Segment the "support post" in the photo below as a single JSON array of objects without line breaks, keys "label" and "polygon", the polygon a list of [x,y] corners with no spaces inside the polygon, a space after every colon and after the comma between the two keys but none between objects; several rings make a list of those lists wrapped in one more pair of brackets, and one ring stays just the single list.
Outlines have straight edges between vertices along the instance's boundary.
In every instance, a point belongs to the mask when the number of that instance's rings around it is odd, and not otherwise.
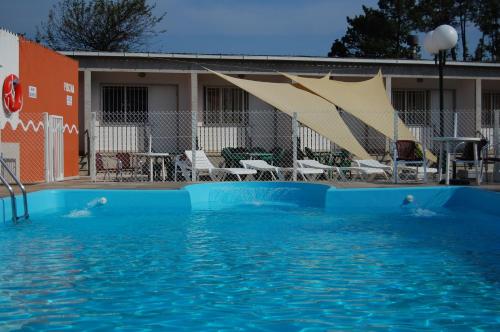
[{"label": "support post", "polygon": [[192,153],[192,166],[191,164],[192,170],[191,181],[195,182],[196,180],[197,182],[196,160],[197,148],[196,144],[197,138],[197,112],[193,110],[192,109],[191,115],[192,113],[192,129],[191,127],[192,135],[191,147]]},{"label": "support post", "polygon": [[196,163],[197,143],[197,123],[198,101],[198,78],[197,73],[191,71],[190,78],[190,99],[192,119],[191,135],[192,141],[191,139],[192,162],[192,170],[191,181],[197,181]]},{"label": "support post", "polygon": [[454,125],[453,129],[454,129],[453,133],[454,137],[458,137],[458,113],[456,112],[454,112]]},{"label": "support post", "polygon": [[[422,141],[423,157],[423,165],[424,173],[423,182],[426,183],[428,182],[427,162],[426,151],[427,149],[425,137]],[[418,173],[417,176],[418,178]]]},{"label": "support post", "polygon": [[475,137],[477,132],[481,132],[482,122],[482,80],[480,79],[476,79],[475,82],[475,129],[473,137],[474,135]]},{"label": "support post", "polygon": [[[500,158],[500,110],[494,110],[494,132],[493,136],[494,152],[496,158]],[[500,162],[496,162],[494,163],[493,172],[493,181],[496,182],[500,182]]]},{"label": "support post", "polygon": [[50,182],[50,163],[49,156],[50,158],[49,149],[49,132],[50,134],[49,125],[49,117],[47,112],[43,112],[44,142],[44,156],[45,160],[44,165],[45,182]]},{"label": "support post", "polygon": [[96,123],[97,119],[96,112],[91,112],[90,115],[90,123],[89,130],[90,144],[89,148],[90,164],[89,166],[91,179],[95,183],[97,174],[96,169]]},{"label": "support post", "polygon": [[[385,83],[386,93],[389,101],[392,103],[392,76],[389,75],[385,77]],[[390,155],[391,149],[391,139],[387,137],[385,137],[385,152],[388,152]]]},{"label": "support post", "polygon": [[398,159],[397,147],[398,135],[399,135],[398,131],[399,119],[399,112],[395,110],[393,120],[393,129],[394,133],[393,142],[393,151],[392,155],[393,159],[393,181],[396,185],[398,182],[398,168],[397,157]]},{"label": "support post", "polygon": [[293,145],[292,143],[293,153],[293,181],[297,181],[297,159],[298,139],[298,126],[297,113],[295,112],[293,113],[292,124],[292,139]]},{"label": "support post", "polygon": [[443,83],[444,69],[446,57],[446,50],[440,50],[438,56],[439,60],[438,58],[439,84],[439,94],[440,128],[440,136],[443,137],[445,133],[445,127],[444,120],[445,122],[444,107],[444,85]]}]

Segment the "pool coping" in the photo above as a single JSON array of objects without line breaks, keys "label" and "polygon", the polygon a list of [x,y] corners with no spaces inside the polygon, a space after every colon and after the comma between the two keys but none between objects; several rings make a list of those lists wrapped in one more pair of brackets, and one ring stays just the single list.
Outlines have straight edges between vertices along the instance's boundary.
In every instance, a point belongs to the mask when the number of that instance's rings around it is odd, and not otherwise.
[{"label": "pool coping", "polygon": [[[191,182],[166,182],[162,183],[138,182],[129,183],[119,182],[93,182],[88,178],[75,179],[51,183],[42,183],[25,185],[27,192],[34,192],[42,190],[57,189],[99,189],[112,190],[116,189],[121,190],[125,189],[158,190],[178,190],[190,185],[200,183],[204,184],[211,183],[211,181]],[[323,181],[311,181],[306,183],[310,183],[327,185],[335,187],[339,189],[372,188],[392,188],[415,187],[444,187],[436,183],[401,183],[397,184],[378,182],[345,182]],[[472,188],[479,188],[487,190],[496,191],[500,192],[500,183],[488,183],[480,186],[474,185],[465,186]],[[0,188],[0,198],[7,197],[9,194],[6,188],[2,186]],[[18,187],[14,186],[16,194],[20,193]]]}]

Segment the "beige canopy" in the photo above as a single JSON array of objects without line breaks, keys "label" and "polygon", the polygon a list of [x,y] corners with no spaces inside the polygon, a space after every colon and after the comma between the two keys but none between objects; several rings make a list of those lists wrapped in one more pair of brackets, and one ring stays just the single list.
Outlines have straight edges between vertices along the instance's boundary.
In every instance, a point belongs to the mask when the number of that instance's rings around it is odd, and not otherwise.
[{"label": "beige canopy", "polygon": [[286,83],[274,83],[257,81],[235,78],[207,69],[214,74],[235,85],[285,113],[291,116],[297,112],[298,121],[314,130],[334,143],[345,149],[361,159],[373,159],[359,143],[342,119],[335,106],[331,103],[315,95]]},{"label": "beige canopy", "polygon": [[[301,87],[325,99],[349,113],[381,133],[390,139],[394,139],[394,116],[395,112],[386,92],[382,77],[380,70],[374,78],[359,82],[346,82],[331,80],[329,74],[322,78],[307,78],[289,74],[281,73],[285,76],[295,82]],[[405,140],[416,140],[406,125],[398,118],[398,139]],[[427,151],[427,158],[432,161],[437,161],[436,157]]]}]

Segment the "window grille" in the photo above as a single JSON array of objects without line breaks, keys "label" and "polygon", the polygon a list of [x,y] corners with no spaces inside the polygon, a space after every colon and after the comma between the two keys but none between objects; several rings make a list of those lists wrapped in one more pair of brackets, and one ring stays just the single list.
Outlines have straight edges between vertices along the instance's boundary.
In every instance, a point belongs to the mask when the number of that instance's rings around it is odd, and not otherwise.
[{"label": "window grille", "polygon": [[486,91],[482,93],[482,107],[481,122],[483,128],[488,127],[493,127],[494,119],[494,110],[500,110],[500,92]]},{"label": "window grille", "polygon": [[406,125],[413,126],[429,126],[431,121],[430,110],[430,91],[426,90],[395,90],[392,94],[392,101],[394,109],[400,112],[400,117]]},{"label": "window grille", "polygon": [[248,93],[238,88],[228,87],[206,87],[204,92],[205,92],[204,112],[203,119],[205,125],[211,125],[215,126],[220,125],[243,126],[247,124],[248,120]]},{"label": "window grille", "polygon": [[128,86],[103,86],[102,89],[101,99],[102,111],[102,121],[106,123],[142,123],[147,121],[148,115],[148,87]]}]

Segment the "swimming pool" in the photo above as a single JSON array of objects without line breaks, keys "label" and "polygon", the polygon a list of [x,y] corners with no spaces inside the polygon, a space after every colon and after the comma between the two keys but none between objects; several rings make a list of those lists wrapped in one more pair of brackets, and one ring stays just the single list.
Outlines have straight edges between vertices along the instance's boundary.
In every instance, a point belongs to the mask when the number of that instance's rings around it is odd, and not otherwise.
[{"label": "swimming pool", "polygon": [[9,200],[2,201],[5,221],[0,231],[0,330],[102,329],[199,330],[239,329],[256,330],[338,330],[413,329],[446,330],[471,329],[500,330],[500,194],[469,188],[336,189],[320,185],[294,183],[220,183],[187,186],[184,190],[163,191],[157,190],[49,190],[30,194],[31,221],[14,225],[9,219]]}]

